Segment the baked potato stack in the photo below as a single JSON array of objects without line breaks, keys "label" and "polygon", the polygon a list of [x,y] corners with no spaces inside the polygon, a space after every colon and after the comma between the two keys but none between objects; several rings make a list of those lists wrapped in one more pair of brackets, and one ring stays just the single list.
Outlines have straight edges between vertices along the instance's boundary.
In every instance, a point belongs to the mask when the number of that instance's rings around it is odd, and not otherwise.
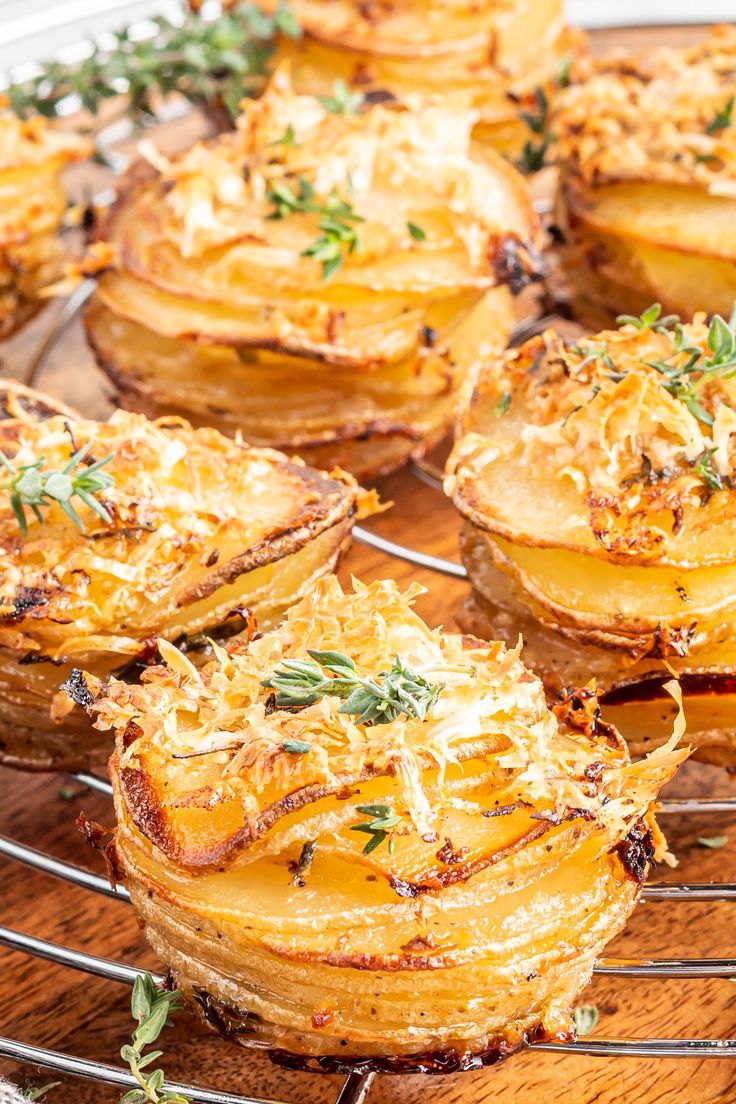
[{"label": "baked potato stack", "polygon": [[63,253],[58,236],[67,203],[61,176],[64,166],[91,154],[91,145],[87,140],[71,133],[52,128],[46,119],[38,117],[23,121],[11,112],[0,107],[0,339],[11,335],[36,313],[44,303],[39,294],[63,274]]},{"label": "baked potato stack", "polygon": [[413,93],[464,94],[478,113],[473,137],[508,155],[517,156],[532,135],[519,111],[534,106],[537,87],[554,83],[566,56],[580,48],[578,38],[566,27],[562,0],[405,0],[364,3],[359,0],[294,0],[291,5],[302,31],[300,37],[279,36],[277,56],[290,59],[297,90],[332,97],[335,85],[378,98],[390,94],[403,98]]},{"label": "baked potato stack", "polygon": [[261,445],[283,448],[327,468],[336,463],[363,477],[391,470],[438,440],[447,432],[458,384],[484,351],[505,344],[514,318],[509,286],[518,291],[533,276],[534,258],[528,248],[537,228],[524,182],[504,161],[470,141],[473,113],[441,105],[376,107],[354,115],[333,113],[312,97],[295,95],[282,68],[259,100],[246,103],[236,130],[169,163],[149,149],[158,168],[147,179],[128,182],[104,230],[111,248],[98,247],[108,265],[87,313],[87,330],[98,360],[114,382],[121,404],[148,412],[176,412]]},{"label": "baked potato stack", "polygon": [[525,657],[552,694],[595,678],[605,719],[614,721],[637,755],[662,739],[669,722],[670,706],[662,685],[674,674],[680,679],[690,737],[700,758],[723,765],[736,765],[736,498],[732,435],[736,427],[736,336],[733,324],[717,316],[709,327],[702,313],[685,326],[654,307],[620,326],[571,344],[551,330],[483,366],[461,415],[457,443],[448,465],[446,489],[466,522],[462,537],[463,555],[474,590],[462,624],[476,632],[514,641],[523,633]]},{"label": "baked potato stack", "polygon": [[410,608],[419,586],[402,594],[394,582],[376,582],[344,594],[335,578],[325,578],[289,613],[279,628],[247,643],[237,641],[198,671],[171,644],[161,646],[162,666],[149,669],[138,687],[79,674],[97,727],[116,729],[116,749],[111,764],[118,824],[113,850],[148,939],[189,1001],[209,1024],[242,1045],[267,1049],[278,1061],[323,1070],[352,1068],[444,1072],[496,1062],[535,1035],[566,1036],[572,1032],[571,1008],[603,946],[623,925],[637,899],[654,850],[667,858],[651,812],[658,791],[686,753],[676,748],[677,739],[636,765],[614,729],[599,724],[594,700],[572,696],[553,713],[546,706],[542,684],[523,666],[517,651],[428,628]]},{"label": "baked potato stack", "polygon": [[565,240],[562,254],[578,315],[593,329],[608,324],[620,309],[638,313],[654,300],[686,318],[697,308],[728,315],[736,294],[736,26],[718,27],[705,42],[682,50],[660,49],[641,57],[618,53],[603,59],[584,59],[573,68],[573,83],[559,98],[554,125],[562,167],[557,205],[557,220]]},{"label": "baked potato stack", "polygon": [[328,477],[269,451],[252,450],[209,429],[194,430],[180,418],[150,422],[143,416],[117,411],[106,424],[83,419],[68,406],[5,380],[0,387],[0,700],[0,762],[39,769],[77,767],[107,758],[109,747],[92,728],[81,707],[88,697],[72,679],[67,683],[77,707],[58,688],[80,664],[101,676],[118,669],[133,680],[155,653],[155,637],[177,640],[190,650],[207,644],[201,634],[234,633],[249,626],[252,613],[266,627],[334,565],[350,532],[357,490],[348,477]]}]

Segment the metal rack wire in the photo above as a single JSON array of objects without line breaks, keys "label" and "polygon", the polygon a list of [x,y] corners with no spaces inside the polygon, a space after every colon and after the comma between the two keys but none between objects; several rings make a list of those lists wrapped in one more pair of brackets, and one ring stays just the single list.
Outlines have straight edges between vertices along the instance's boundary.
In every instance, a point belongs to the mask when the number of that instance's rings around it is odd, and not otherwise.
[{"label": "metal rack wire", "polygon": [[[736,1039],[699,1039],[583,1037],[572,1043],[534,1042],[530,1049],[599,1057],[658,1058],[736,1058]],[[131,986],[141,971],[137,966],[92,955],[0,925],[0,947],[115,982]],[[594,973],[619,978],[695,979],[736,979],[736,958],[681,958],[651,959],[600,958]],[[63,1074],[128,1089],[136,1085],[133,1075],[123,1068],[32,1045],[13,1038],[0,1037],[0,1058],[39,1067]],[[0,857],[127,905],[130,896],[124,886],[112,886],[105,877],[0,835]],[[736,882],[647,884],[641,898],[648,907],[661,902],[736,902]],[[436,573],[461,579],[467,577],[463,565],[392,541],[363,526],[354,527],[355,539],[383,553]],[[51,355],[95,287],[90,280],[78,288],[58,313],[31,362],[27,377],[29,385],[38,385]],[[677,798],[661,801],[660,810],[665,815],[701,815],[736,813],[736,798]],[[166,1088],[180,1092],[196,1104],[281,1104],[287,1102],[168,1082]],[[364,1104],[376,1075],[358,1072],[347,1075],[335,1099],[335,1104]],[[441,472],[428,461],[411,464],[409,470],[418,480],[441,491]],[[109,796],[112,791],[108,782],[93,774],[80,773],[73,776],[83,786]],[[516,334],[517,341],[531,335],[527,325]]]}]

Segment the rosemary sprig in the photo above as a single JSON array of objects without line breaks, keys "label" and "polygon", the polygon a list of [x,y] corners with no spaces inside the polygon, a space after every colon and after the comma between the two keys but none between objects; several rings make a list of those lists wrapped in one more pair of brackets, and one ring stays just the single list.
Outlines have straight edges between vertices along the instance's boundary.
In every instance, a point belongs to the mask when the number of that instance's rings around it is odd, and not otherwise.
[{"label": "rosemary sprig", "polygon": [[151,16],[154,32],[144,39],[132,38],[127,27],[115,33],[109,46],[92,45],[90,52],[82,61],[69,64],[53,61],[44,64],[36,77],[10,86],[7,90],[11,108],[24,118],[36,112],[49,117],[67,114],[78,105],[95,115],[104,101],[121,94],[128,96],[128,115],[137,123],[149,121],[155,115],[156,100],[177,92],[195,104],[222,106],[231,118],[237,116],[240,99],[256,91],[274,49],[273,39],[277,32],[296,38],[301,33],[293,13],[282,0],[273,16],[266,15],[256,3],[238,3],[212,20],[188,9],[180,22]]},{"label": "rosemary sprig", "polygon": [[321,262],[323,279],[327,280],[341,267],[346,255],[361,251],[362,245],[355,224],[365,221],[355,211],[352,203],[341,198],[334,187],[325,198],[317,198],[313,185],[301,175],[297,182],[298,191],[285,181],[275,181],[270,184],[267,197],[274,205],[274,210],[268,215],[270,219],[282,219],[293,213],[314,213],[320,215],[318,227],[323,233],[301,252],[303,256],[309,256]]},{"label": "rosemary sprig", "polygon": [[10,504],[24,537],[28,531],[26,507],[30,509],[38,522],[43,523],[45,519],[42,510],[49,507],[55,501],[83,533],[84,524],[72,504],[72,498],[76,496],[105,522],[110,523],[112,519],[108,512],[94,496],[114,485],[114,476],[100,470],[113,459],[113,453],[94,463],[74,471],[86,454],[87,447],[75,452],[61,471],[44,471],[45,457],[17,468],[4,453],[0,450],[0,464],[12,478],[0,486],[0,490],[8,491],[10,495]]},{"label": "rosemary sprig", "polygon": [[397,655],[390,669],[379,674],[376,678],[360,676],[355,663],[349,656],[339,652],[309,650],[310,660],[284,660],[281,666],[261,684],[276,691],[275,705],[281,708],[297,708],[309,706],[325,696],[334,696],[345,700],[338,712],[356,716],[358,724],[389,724],[403,714],[423,720],[441,692],[442,686],[432,684],[416,673]]},{"label": "rosemary sprig", "polygon": [[714,135],[734,124],[734,109],[736,102],[736,97],[732,95],[723,108],[719,110],[705,128],[705,133],[709,135]]},{"label": "rosemary sprig", "polygon": [[144,1053],[144,1048],[155,1042],[168,1022],[170,1014],[183,1008],[180,991],[159,990],[150,974],[145,973],[135,979],[131,1001],[131,1014],[139,1025],[132,1034],[132,1043],[124,1045],[120,1051],[121,1056],[128,1064],[139,1086],[128,1091],[121,1098],[120,1104],[187,1104],[189,1099],[176,1092],[162,1089],[165,1079],[164,1071],[158,1068],[149,1073],[142,1071],[163,1055],[161,1050]]},{"label": "rosemary sprig", "polygon": [[362,92],[351,90],[343,79],[334,80],[332,96],[319,96],[318,99],[329,113],[337,115],[356,115],[365,107],[365,96]]},{"label": "rosemary sprig", "polygon": [[[369,834],[371,838],[367,841],[363,849],[363,854],[369,854],[385,841],[390,830],[397,826],[402,819],[389,805],[381,804],[371,804],[356,807],[358,812],[371,817],[370,821],[351,826],[351,830]],[[389,839],[388,851],[393,854],[393,840]]]}]

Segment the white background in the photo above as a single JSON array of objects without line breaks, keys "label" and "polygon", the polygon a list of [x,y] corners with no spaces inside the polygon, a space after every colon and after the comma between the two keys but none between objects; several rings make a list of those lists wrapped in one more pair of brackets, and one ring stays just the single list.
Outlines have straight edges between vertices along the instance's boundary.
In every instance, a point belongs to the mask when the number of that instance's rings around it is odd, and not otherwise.
[{"label": "white background", "polygon": [[[0,0],[0,71],[34,60],[45,58],[91,35],[96,35],[108,28],[132,22],[152,12],[178,10],[177,0],[53,0]],[[637,0],[569,0],[569,16],[572,23],[591,27],[608,25],[686,22],[736,21],[736,0]]]}]

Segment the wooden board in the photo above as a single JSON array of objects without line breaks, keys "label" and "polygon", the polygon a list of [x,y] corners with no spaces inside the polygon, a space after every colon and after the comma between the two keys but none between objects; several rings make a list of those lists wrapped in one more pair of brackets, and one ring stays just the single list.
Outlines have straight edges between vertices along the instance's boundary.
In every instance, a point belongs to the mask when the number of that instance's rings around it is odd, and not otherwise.
[{"label": "wooden board", "polygon": [[[736,1100],[736,1060],[607,1060],[527,1052],[498,1068],[443,1079],[414,1076],[376,1079],[368,1100],[373,1104],[418,1104],[429,1096],[439,1104],[480,1104],[496,1097],[519,1104],[714,1104]],[[0,949],[0,1034],[78,1055],[120,1064],[118,1051],[131,1030],[128,989]],[[0,859],[0,923],[103,956],[155,968],[131,909]],[[726,981],[598,980],[585,998],[601,1012],[597,1034],[610,1036],[726,1038],[736,1036],[736,989]],[[328,1104],[336,1098],[342,1078],[281,1072],[264,1058],[212,1037],[182,1014],[163,1040],[166,1070],[171,1078],[296,1104]],[[71,800],[58,776],[29,776],[0,769],[0,832],[65,859],[97,868],[73,824],[81,807],[92,817],[110,824],[112,814],[107,800],[74,787]],[[735,956],[736,945],[733,904],[643,904],[609,953],[624,956]],[[457,518],[440,494],[403,472],[381,482],[382,495],[395,501],[395,508],[371,525],[389,538],[450,558],[457,558]],[[663,880],[735,881],[736,817],[666,818],[662,822],[681,861],[678,871],[657,872]],[[355,574],[366,580],[391,575],[404,585],[417,579],[429,589],[417,606],[428,622],[452,627],[454,613],[467,591],[466,583],[426,572],[356,544],[344,562],[343,575]],[[76,329],[50,363],[42,385],[97,415],[106,412],[105,388]],[[736,795],[727,773],[691,764],[676,780],[673,793]],[[121,1094],[113,1088],[66,1079],[48,1094],[49,1104],[114,1104]],[[30,331],[2,350],[7,372],[23,377],[30,357],[50,323],[53,307]],[[650,31],[598,33],[594,47],[690,40],[697,31]],[[19,1084],[42,1084],[53,1079],[48,1073],[0,1062],[0,1074]],[[698,836],[730,835],[724,849],[711,851],[697,844]]]}]

